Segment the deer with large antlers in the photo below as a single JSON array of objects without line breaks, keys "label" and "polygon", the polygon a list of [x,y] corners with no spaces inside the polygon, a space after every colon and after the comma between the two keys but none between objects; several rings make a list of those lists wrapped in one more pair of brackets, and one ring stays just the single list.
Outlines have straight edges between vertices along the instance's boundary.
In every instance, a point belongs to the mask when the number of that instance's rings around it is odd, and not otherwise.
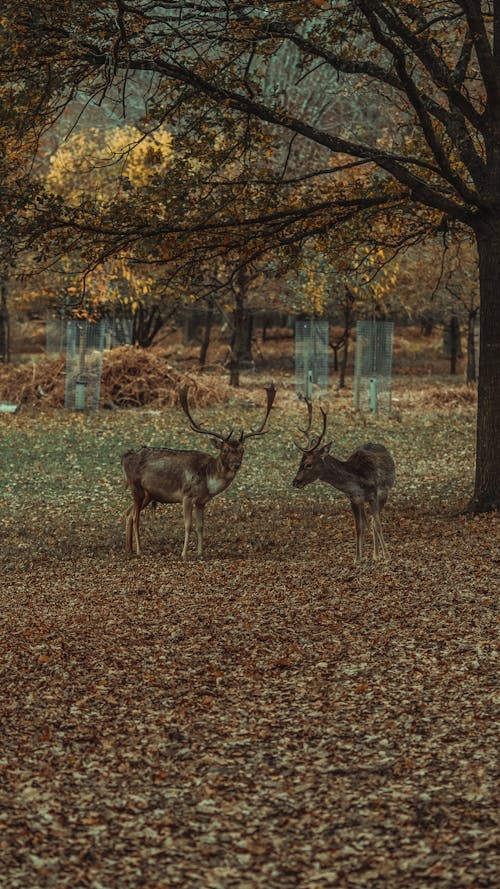
[{"label": "deer with large antlers", "polygon": [[244,442],[252,437],[262,435],[275,398],[276,390],[272,385],[266,389],[267,406],[264,418],[259,427],[248,432],[242,431],[238,438],[233,437],[233,430],[226,435],[204,428],[193,419],[188,403],[187,385],[179,393],[180,404],[193,430],[201,435],[209,435],[220,453],[215,457],[200,451],[144,447],[124,453],[121,459],[123,469],[132,494],[133,502],[126,514],[126,549],[131,553],[133,541],[138,555],[141,551],[139,526],[141,511],[151,503],[182,503],[185,531],[182,558],[186,559],[189,540],[193,525],[197,536],[197,553],[200,558],[203,554],[204,507],[213,497],[227,489],[235,477],[241,465],[244,451]]},{"label": "deer with large antlers", "polygon": [[308,427],[302,431],[306,437],[307,443],[306,448],[300,448],[303,454],[299,468],[293,482],[293,487],[302,488],[316,480],[324,481],[341,491],[349,498],[355,522],[356,536],[356,563],[362,560],[366,525],[365,503],[367,504],[372,517],[373,555],[374,561],[381,556],[387,557],[388,553],[381,526],[380,513],[386,502],[395,479],[395,466],[391,454],[382,444],[367,443],[356,449],[345,462],[330,455],[331,441],[321,446],[325,435],[327,423],[327,413],[321,408],[323,423],[321,434],[311,439],[312,411],[312,403],[306,398],[308,413]]}]

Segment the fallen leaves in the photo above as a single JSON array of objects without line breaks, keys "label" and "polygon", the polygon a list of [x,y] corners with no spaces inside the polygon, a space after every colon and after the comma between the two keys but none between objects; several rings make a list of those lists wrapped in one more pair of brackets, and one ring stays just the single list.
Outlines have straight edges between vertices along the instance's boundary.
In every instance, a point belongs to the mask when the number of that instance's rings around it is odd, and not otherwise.
[{"label": "fallen leaves", "polygon": [[[290,490],[296,456],[289,444],[299,411],[287,398],[273,410],[272,434],[250,447],[235,485],[207,509],[207,557],[203,562],[178,560],[183,525],[179,509],[165,507],[144,518],[144,558],[124,558],[122,515],[128,501],[115,464],[126,446],[168,435],[177,442],[192,442],[175,410],[163,417],[144,411],[94,415],[76,421],[64,414],[20,413],[5,421],[2,448],[13,468],[2,480],[1,549],[1,650],[0,853],[7,886],[181,889],[288,889],[372,887],[376,889],[472,889],[495,886],[497,736],[494,721],[498,663],[496,603],[499,575],[499,516],[452,517],[467,488],[463,462],[473,454],[473,416],[431,411],[425,425],[408,409],[400,424],[374,417],[362,437],[388,440],[396,458],[399,480],[382,519],[392,561],[353,567],[353,531],[347,503],[320,485],[299,494]],[[345,410],[339,451],[347,453],[360,432]]]}]

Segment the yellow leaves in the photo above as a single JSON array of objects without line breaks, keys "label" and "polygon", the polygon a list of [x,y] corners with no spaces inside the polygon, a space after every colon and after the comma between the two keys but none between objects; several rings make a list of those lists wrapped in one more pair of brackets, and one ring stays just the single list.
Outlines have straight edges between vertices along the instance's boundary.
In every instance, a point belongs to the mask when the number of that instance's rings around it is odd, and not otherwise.
[{"label": "yellow leaves", "polygon": [[100,203],[114,197],[121,188],[147,186],[153,177],[167,169],[172,157],[172,137],[166,129],[162,128],[145,137],[136,127],[126,126],[104,130],[96,128],[87,128],[76,131],[52,156],[46,179],[48,187],[76,205],[83,197],[95,196]]}]

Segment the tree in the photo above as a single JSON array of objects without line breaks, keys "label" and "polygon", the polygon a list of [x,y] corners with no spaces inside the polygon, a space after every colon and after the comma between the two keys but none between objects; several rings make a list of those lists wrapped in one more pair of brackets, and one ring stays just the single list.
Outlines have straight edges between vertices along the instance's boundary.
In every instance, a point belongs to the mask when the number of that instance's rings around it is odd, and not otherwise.
[{"label": "tree", "polygon": [[[151,184],[163,176],[171,158],[171,136],[165,128],[158,128],[153,135],[144,134],[131,125],[109,126],[78,128],[52,153],[44,168],[43,181],[45,189],[63,199],[67,207],[76,208],[79,213],[101,217],[106,213],[106,207],[139,190],[142,195],[151,191]],[[129,249],[86,274],[84,303],[93,314],[126,316],[132,319],[132,343],[145,347],[150,346],[166,321],[176,311],[179,300],[178,294],[174,294],[154,266],[137,266],[133,261],[133,252]],[[86,266],[77,245],[73,244],[71,250],[64,258],[66,266],[71,266],[73,278]],[[156,214],[161,215],[162,207],[156,206]]]},{"label": "tree", "polygon": [[[476,477],[471,509],[484,511],[500,507],[500,297],[500,5],[492,0],[436,0],[432,3],[401,0],[362,0],[271,2],[194,1],[182,6],[169,0],[148,4],[140,0],[65,4],[65,17],[60,15],[60,3],[7,2],[8,33],[2,38],[9,46],[8,83],[16,82],[25,102],[29,87],[33,92],[29,107],[48,124],[60,113],[62,98],[79,90],[115,101],[126,100],[127,80],[149,72],[151,80],[147,114],[159,123],[167,120],[189,147],[199,141],[207,152],[215,131],[225,132],[225,155],[238,151],[242,159],[242,189],[252,178],[259,197],[247,205],[229,203],[227,183],[217,183],[216,213],[192,219],[183,227],[180,215],[156,226],[156,232],[171,232],[178,239],[203,232],[212,250],[244,240],[254,258],[272,244],[284,246],[342,225],[358,229],[399,218],[402,236],[413,239],[432,230],[446,232],[460,227],[472,231],[478,248],[481,309],[481,346],[479,372]],[[266,66],[273,54],[287,46],[298,52],[301,77],[315,79],[318,70],[330,72],[328,100],[342,111],[323,128],[303,110],[296,115],[285,91],[267,89]],[[292,186],[285,165],[279,175],[264,177],[262,164],[248,165],[244,160],[276,150],[276,131],[318,146],[327,166],[301,170],[302,187]],[[341,172],[356,163],[371,171],[370,190],[342,187]],[[148,236],[152,227],[145,220],[128,228],[128,237]],[[124,224],[117,233],[105,228],[111,248],[126,236]],[[370,111],[362,120],[358,109]]]},{"label": "tree", "polygon": [[[443,270],[442,282],[444,291],[441,298],[446,295],[452,299],[450,327],[453,345],[453,331],[458,327],[460,320],[465,321],[467,334],[467,349],[466,378],[468,383],[476,382],[477,377],[476,336],[475,337],[476,323],[480,308],[477,290],[477,255],[469,239],[458,244],[454,244],[447,252]],[[456,352],[460,349],[459,332],[451,351],[451,361],[456,360]]]}]

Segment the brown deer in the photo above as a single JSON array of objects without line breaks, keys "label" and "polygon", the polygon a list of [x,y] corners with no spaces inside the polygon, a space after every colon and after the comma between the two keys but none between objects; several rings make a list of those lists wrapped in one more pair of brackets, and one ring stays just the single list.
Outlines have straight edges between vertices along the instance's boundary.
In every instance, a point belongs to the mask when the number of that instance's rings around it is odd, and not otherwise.
[{"label": "brown deer", "polygon": [[185,532],[182,559],[186,558],[190,534],[192,529],[194,511],[194,523],[197,539],[197,553],[200,558],[203,554],[203,530],[205,505],[215,496],[229,487],[240,467],[244,451],[244,442],[251,437],[262,435],[276,395],[276,388],[272,385],[267,388],[267,410],[259,428],[246,433],[242,431],[239,438],[233,438],[232,430],[225,436],[217,432],[204,428],[193,419],[189,410],[186,385],[179,393],[180,403],[193,431],[212,437],[212,442],[219,450],[218,456],[214,457],[199,451],[144,447],[124,453],[121,459],[123,469],[132,494],[133,502],[126,514],[126,548],[131,553],[134,540],[137,554],[141,553],[139,524],[141,511],[151,503],[182,503]]},{"label": "brown deer", "polygon": [[381,555],[387,558],[388,552],[383,535],[380,518],[380,513],[386,502],[395,479],[395,466],[391,454],[382,444],[367,443],[356,449],[345,462],[330,455],[331,441],[320,447],[326,431],[327,415],[321,407],[323,425],[321,433],[311,440],[310,432],[312,421],[312,403],[306,398],[308,413],[308,427],[303,431],[307,440],[307,447],[299,449],[304,453],[299,468],[293,482],[293,487],[302,488],[316,480],[324,481],[341,491],[349,498],[355,522],[356,534],[356,564],[362,560],[366,523],[365,504],[368,505],[372,518],[373,550],[374,561]]}]

